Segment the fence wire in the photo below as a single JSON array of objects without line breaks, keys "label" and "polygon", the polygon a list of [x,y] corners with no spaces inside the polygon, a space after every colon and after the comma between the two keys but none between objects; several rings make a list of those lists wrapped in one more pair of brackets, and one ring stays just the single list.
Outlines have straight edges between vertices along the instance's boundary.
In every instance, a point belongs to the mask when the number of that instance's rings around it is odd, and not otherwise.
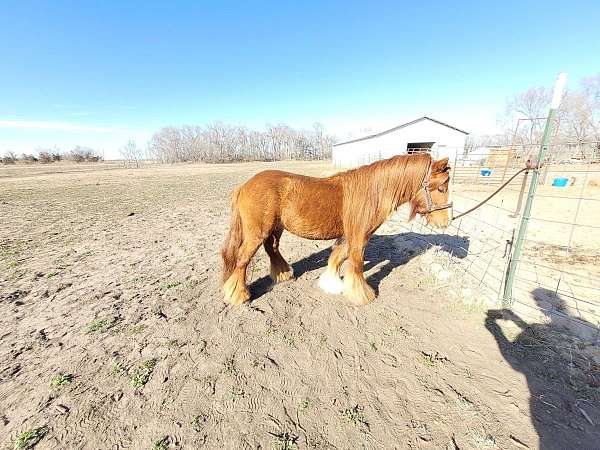
[{"label": "fence wire", "polygon": [[[533,321],[554,321],[571,329],[584,338],[600,343],[600,214],[597,207],[600,200],[600,142],[556,144],[550,146],[547,158],[541,170],[523,253],[518,266],[513,290],[512,307]],[[456,249],[465,255],[461,258],[457,258],[459,269],[472,282],[481,287],[480,294],[492,302],[501,302],[513,238],[518,228],[531,177],[524,173],[511,182],[508,187],[482,207],[453,223],[441,233],[467,239],[465,248]],[[451,191],[455,215],[475,205],[521,168],[536,155],[539,143],[508,148],[493,148],[456,156],[453,166]],[[421,222],[403,223],[406,229],[426,234],[436,232]]]}]

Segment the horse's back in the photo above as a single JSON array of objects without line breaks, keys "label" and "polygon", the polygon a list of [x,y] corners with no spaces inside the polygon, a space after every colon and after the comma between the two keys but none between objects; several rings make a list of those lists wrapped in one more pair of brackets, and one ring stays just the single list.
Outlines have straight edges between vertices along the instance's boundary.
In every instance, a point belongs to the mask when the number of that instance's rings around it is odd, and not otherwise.
[{"label": "horse's back", "polygon": [[342,188],[333,178],[319,178],[295,174],[278,170],[266,170],[255,175],[240,188],[246,200],[246,207],[254,210],[248,212],[257,218],[262,217],[267,226],[281,226],[291,232],[302,237],[313,239],[330,239],[339,237],[343,233],[341,217],[342,205]]}]

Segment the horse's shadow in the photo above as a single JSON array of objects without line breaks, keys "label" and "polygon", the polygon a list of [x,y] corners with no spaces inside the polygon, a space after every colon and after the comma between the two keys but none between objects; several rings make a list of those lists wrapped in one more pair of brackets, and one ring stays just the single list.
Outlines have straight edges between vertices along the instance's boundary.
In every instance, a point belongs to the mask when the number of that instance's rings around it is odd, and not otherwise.
[{"label": "horse's shadow", "polygon": [[[409,232],[393,235],[373,235],[370,240],[365,251],[365,273],[376,266],[380,269],[367,277],[367,281],[378,294],[381,281],[396,268],[405,264],[412,259],[424,253],[428,248],[436,247],[460,259],[467,257],[469,246],[469,239],[465,236],[457,236],[445,234],[424,234]],[[295,278],[299,278],[305,273],[324,268],[331,253],[331,247],[312,254],[292,264]],[[252,300],[256,300],[272,289],[273,283],[269,276],[264,276],[253,282],[249,287],[252,294]]]}]

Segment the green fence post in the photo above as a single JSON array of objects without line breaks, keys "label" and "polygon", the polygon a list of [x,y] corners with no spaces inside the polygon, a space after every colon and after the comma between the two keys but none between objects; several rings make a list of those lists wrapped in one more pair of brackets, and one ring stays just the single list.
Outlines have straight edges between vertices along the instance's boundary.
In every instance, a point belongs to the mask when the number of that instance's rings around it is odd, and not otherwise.
[{"label": "green fence post", "polygon": [[532,205],[537,187],[540,171],[540,166],[543,162],[549,146],[555,120],[560,102],[562,98],[567,77],[566,73],[560,73],[555,83],[552,101],[546,122],[538,155],[538,163],[536,168],[532,170],[532,175],[527,198],[524,208],[513,250],[509,261],[503,295],[502,306],[505,308],[511,308],[513,297],[513,288],[518,265],[521,257],[526,234],[531,214]]}]

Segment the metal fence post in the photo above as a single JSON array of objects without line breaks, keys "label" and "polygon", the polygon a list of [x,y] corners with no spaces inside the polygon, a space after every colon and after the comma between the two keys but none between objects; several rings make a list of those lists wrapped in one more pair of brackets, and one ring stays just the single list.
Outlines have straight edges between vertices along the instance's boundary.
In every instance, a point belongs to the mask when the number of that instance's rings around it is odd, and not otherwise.
[{"label": "metal fence post", "polygon": [[540,173],[540,166],[543,162],[548,149],[557,112],[563,93],[567,75],[564,73],[560,73],[557,79],[554,88],[554,92],[543,135],[538,155],[538,163],[536,168],[532,170],[532,176],[527,198],[524,208],[512,254],[510,256],[504,289],[502,303],[503,307],[507,308],[511,306],[513,297],[513,288],[516,274],[523,247],[531,212],[533,201],[537,187]]}]

